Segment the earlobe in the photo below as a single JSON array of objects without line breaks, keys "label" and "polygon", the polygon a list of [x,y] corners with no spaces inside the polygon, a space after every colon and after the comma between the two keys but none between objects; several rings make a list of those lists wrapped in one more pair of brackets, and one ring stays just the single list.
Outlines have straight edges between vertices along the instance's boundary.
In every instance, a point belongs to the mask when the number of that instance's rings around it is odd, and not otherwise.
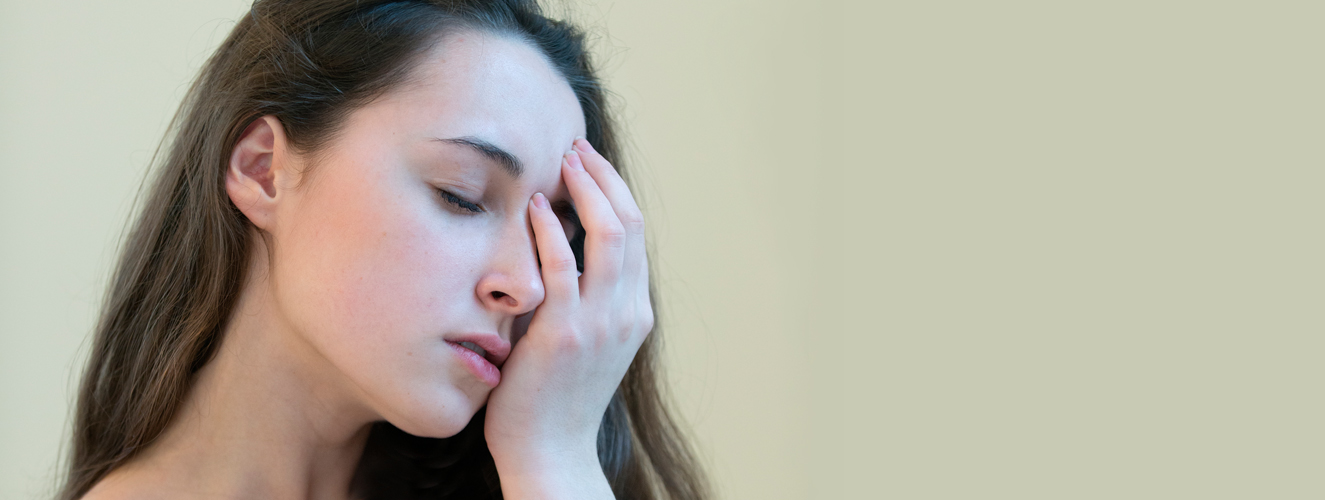
[{"label": "earlobe", "polygon": [[232,152],[226,174],[226,190],[233,203],[259,228],[268,229],[275,211],[275,206],[281,197],[277,189],[277,177],[286,174],[283,162],[285,147],[285,137],[280,121],[273,116],[267,115],[254,120],[241,135]]}]

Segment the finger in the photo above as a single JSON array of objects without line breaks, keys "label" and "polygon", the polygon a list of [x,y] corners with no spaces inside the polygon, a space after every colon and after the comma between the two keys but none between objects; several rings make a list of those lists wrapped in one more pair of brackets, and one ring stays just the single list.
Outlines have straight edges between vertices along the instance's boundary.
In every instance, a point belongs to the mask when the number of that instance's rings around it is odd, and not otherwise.
[{"label": "finger", "polygon": [[559,219],[542,193],[536,193],[530,201],[529,213],[539,255],[542,278],[546,294],[545,303],[572,305],[577,304],[579,299],[579,287],[576,261]]},{"label": "finger", "polygon": [[596,152],[587,140],[577,138],[573,143],[574,150],[578,152],[586,171],[592,176],[611,204],[616,215],[626,233],[626,248],[623,269],[632,270],[637,273],[646,271],[646,263],[644,239],[644,222],[642,214],[632,194],[624,180],[612,165],[600,154]]},{"label": "finger", "polygon": [[624,229],[616,215],[610,202],[590,174],[585,171],[577,153],[572,151],[563,156],[563,179],[574,202],[581,222],[585,230],[584,269],[582,280],[581,293],[588,295],[593,291],[609,292],[614,289],[621,274],[626,242]]}]

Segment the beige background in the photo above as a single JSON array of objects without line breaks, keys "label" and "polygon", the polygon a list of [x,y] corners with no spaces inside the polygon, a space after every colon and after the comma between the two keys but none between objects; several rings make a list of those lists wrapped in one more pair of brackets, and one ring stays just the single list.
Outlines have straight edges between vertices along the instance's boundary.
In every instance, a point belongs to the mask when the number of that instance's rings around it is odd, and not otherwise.
[{"label": "beige background", "polygon": [[[1210,498],[1325,498],[1324,308],[1325,108],[1321,3],[1284,1],[906,2],[751,0],[604,0],[579,5],[575,15],[598,33],[610,84],[623,101],[660,264],[671,380],[723,499],[881,498],[913,499]],[[111,260],[145,165],[193,72],[245,8],[244,1],[3,2],[0,12],[0,498],[39,498],[49,493],[74,382]]]}]

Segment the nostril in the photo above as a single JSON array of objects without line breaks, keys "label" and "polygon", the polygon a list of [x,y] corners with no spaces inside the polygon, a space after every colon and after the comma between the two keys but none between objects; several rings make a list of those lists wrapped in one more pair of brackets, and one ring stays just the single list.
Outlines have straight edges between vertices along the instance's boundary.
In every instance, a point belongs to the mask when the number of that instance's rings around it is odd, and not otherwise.
[{"label": "nostril", "polygon": [[495,301],[510,307],[516,307],[520,304],[515,298],[503,292],[498,291],[494,291],[490,293]]}]

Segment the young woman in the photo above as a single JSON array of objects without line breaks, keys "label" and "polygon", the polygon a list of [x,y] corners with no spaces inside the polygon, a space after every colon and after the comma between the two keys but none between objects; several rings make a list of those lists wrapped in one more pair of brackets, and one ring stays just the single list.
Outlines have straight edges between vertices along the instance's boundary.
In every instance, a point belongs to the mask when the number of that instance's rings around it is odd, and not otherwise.
[{"label": "young woman", "polygon": [[706,498],[702,477],[659,395],[655,368],[658,337],[641,214],[620,174],[617,139],[580,33],[523,0],[258,0],[206,65],[180,110],[163,162],[117,267],[80,392],[64,499],[339,498]]}]

